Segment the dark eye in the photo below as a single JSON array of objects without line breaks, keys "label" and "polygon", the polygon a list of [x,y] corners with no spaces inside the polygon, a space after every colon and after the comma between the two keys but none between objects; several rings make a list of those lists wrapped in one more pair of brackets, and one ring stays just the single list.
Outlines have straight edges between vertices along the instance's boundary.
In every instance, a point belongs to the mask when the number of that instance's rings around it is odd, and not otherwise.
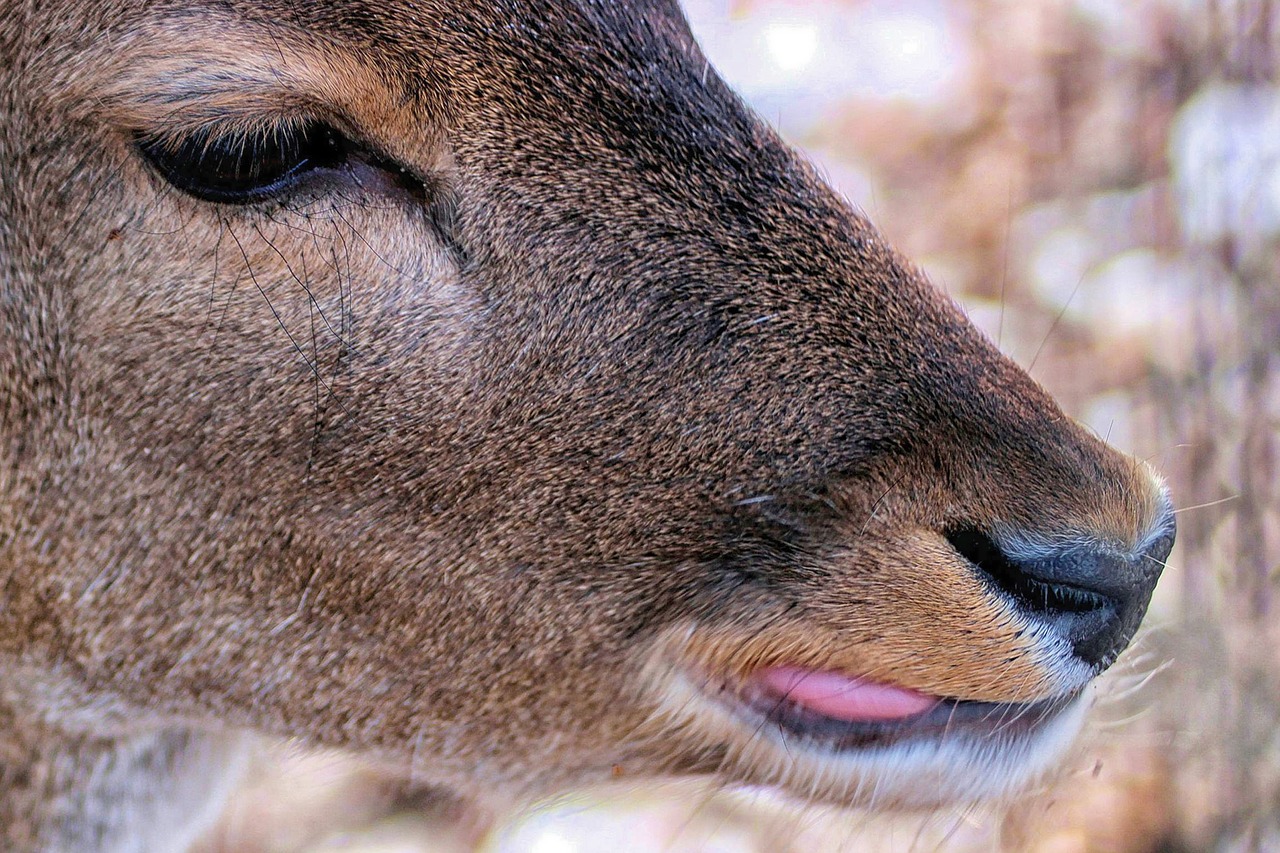
[{"label": "dark eye", "polygon": [[175,141],[140,136],[137,144],[143,154],[170,184],[200,199],[233,204],[258,201],[281,192],[312,171],[341,166],[349,156],[353,145],[340,132],[319,121],[293,126],[283,126],[252,134],[218,134],[209,130],[201,130]]}]

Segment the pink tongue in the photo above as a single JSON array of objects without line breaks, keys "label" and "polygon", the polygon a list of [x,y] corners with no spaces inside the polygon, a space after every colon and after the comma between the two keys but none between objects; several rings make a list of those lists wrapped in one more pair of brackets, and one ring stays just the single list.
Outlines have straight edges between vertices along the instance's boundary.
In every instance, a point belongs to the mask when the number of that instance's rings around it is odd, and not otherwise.
[{"label": "pink tongue", "polygon": [[752,678],[769,692],[830,718],[852,722],[869,722],[890,721],[914,716],[929,710],[938,703],[939,699],[911,690],[843,675],[835,672],[811,670],[790,666],[779,666],[758,671]]}]

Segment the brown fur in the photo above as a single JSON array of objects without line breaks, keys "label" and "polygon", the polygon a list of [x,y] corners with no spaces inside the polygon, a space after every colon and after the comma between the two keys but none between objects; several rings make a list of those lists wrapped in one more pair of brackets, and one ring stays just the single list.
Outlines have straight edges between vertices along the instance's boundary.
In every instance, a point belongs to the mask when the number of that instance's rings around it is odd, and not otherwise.
[{"label": "brown fur", "polygon": [[[403,2],[44,2],[0,1],[0,671],[15,747],[0,776],[0,835],[14,848],[56,847],[66,827],[117,817],[49,817],[59,796],[75,803],[76,774],[33,798],[16,779],[107,739],[211,742],[241,728],[364,751],[472,796],[527,796],[607,777],[617,762],[637,776],[716,766],[727,781],[767,780],[827,799],[854,799],[845,791],[719,759],[752,733],[714,733],[686,720],[662,730],[655,686],[676,669],[715,680],[773,662],[840,668],[947,697],[1019,703],[1057,694],[1065,683],[1032,637],[941,535],[957,525],[1002,526],[1137,549],[1161,509],[1151,475],[1077,427],[729,92],[708,65],[670,1]],[[301,116],[324,119],[422,176],[426,199],[376,177],[241,208],[201,202],[172,189],[136,154],[135,133],[170,139],[212,122],[242,131]],[[182,762],[138,761],[161,777]]]}]

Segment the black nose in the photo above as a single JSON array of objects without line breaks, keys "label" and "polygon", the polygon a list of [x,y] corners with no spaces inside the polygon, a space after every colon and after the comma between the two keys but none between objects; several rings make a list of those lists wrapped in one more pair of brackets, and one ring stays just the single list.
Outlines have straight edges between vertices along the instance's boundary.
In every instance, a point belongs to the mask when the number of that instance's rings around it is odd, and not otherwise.
[{"label": "black nose", "polygon": [[1126,554],[1085,540],[1054,548],[1033,548],[1020,545],[1002,548],[992,536],[976,528],[963,528],[948,533],[947,538],[956,551],[971,562],[1029,618],[1044,624],[1069,641],[1077,657],[1100,669],[1110,665],[1129,643],[1147,609],[1150,598],[1174,540],[1174,523],[1171,511],[1157,525],[1140,551]]}]

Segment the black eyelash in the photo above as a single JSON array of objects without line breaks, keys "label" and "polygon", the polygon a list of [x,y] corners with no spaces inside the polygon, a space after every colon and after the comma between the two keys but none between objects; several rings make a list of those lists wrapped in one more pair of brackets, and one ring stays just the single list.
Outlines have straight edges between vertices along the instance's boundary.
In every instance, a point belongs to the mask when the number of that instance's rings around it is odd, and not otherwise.
[{"label": "black eyelash", "polygon": [[329,125],[314,121],[295,125],[281,126],[266,132],[249,134],[219,134],[206,129],[198,130],[175,142],[138,134],[138,149],[170,184],[199,199],[230,204],[247,204],[274,196],[291,187],[312,171],[341,167],[356,148],[347,137]]}]

